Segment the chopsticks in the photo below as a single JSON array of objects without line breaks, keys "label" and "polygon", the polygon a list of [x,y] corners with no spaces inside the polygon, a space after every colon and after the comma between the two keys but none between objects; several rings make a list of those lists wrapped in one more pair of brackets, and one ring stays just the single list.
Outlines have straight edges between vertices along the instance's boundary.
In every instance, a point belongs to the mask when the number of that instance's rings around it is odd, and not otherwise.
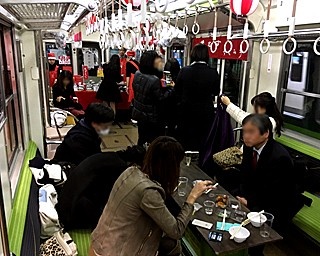
[{"label": "chopsticks", "polygon": [[215,186],[214,184],[212,189],[209,189],[207,190],[203,193],[207,194],[213,190],[214,189],[216,189],[219,184],[220,183],[216,183]]},{"label": "chopsticks", "polygon": [[[233,234],[230,238],[231,240],[234,239],[235,235],[241,230],[241,227],[245,226],[250,223],[250,219],[248,217],[246,220],[242,222],[240,226],[238,228]],[[264,210],[262,210],[262,211],[253,216],[252,218],[255,218],[259,216],[264,213]]]},{"label": "chopsticks", "polygon": [[181,182],[179,182],[177,186],[174,190],[173,192],[175,192],[181,184]]},{"label": "chopsticks", "polygon": [[224,210],[223,219],[223,221],[221,226],[221,230],[223,231],[225,227],[225,221],[227,213],[225,208]]}]

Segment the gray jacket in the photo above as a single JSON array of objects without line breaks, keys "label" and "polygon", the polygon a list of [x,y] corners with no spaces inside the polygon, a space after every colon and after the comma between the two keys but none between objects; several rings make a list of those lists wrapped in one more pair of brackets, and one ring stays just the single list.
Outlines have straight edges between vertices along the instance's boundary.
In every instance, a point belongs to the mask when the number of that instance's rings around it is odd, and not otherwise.
[{"label": "gray jacket", "polygon": [[156,255],[163,232],[169,237],[173,239],[180,239],[184,234],[186,227],[192,216],[193,206],[187,203],[184,204],[178,217],[176,218],[170,213],[165,204],[165,193],[162,187],[157,183],[151,180],[136,167],[131,167],[124,172],[118,179],[114,185],[107,204],[97,226],[92,235],[92,247],[97,255],[108,256],[132,256],[136,255],[143,256],[151,256]]}]

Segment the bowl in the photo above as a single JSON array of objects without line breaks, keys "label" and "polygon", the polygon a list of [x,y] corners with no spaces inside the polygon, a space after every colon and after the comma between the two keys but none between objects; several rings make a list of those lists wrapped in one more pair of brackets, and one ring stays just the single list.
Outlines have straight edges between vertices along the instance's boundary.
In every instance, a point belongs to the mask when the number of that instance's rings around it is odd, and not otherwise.
[{"label": "bowl", "polygon": [[[234,236],[234,241],[238,243],[241,243],[245,241],[250,235],[250,234],[249,230],[243,227],[242,226],[238,233]],[[239,227],[238,226],[234,226],[229,229],[229,233],[231,236],[237,231]]]},{"label": "bowl", "polygon": [[250,220],[251,224],[255,227],[261,227],[267,220],[266,216],[262,214],[261,213],[261,217],[258,215],[257,217],[258,212],[251,212],[247,214],[247,218]]}]

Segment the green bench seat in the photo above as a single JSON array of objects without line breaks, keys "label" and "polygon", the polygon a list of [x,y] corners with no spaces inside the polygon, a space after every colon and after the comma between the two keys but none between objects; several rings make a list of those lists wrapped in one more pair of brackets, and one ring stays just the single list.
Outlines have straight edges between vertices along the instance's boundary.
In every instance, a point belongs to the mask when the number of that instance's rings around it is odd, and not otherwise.
[{"label": "green bench seat", "polygon": [[71,237],[77,246],[78,254],[78,256],[87,256],[88,254],[89,249],[91,240],[90,238],[91,236],[91,231],[89,230],[72,230],[74,231],[70,231],[69,233]]},{"label": "green bench seat", "polygon": [[307,192],[303,194],[313,200],[311,207],[305,206],[297,213],[293,220],[293,222],[295,225],[309,236],[318,243],[320,244],[320,198],[314,195]]}]

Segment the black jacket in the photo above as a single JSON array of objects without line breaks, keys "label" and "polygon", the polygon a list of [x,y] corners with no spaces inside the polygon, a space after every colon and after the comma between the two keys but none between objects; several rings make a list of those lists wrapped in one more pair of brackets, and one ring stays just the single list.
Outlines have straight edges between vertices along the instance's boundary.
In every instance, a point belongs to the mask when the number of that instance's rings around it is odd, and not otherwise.
[{"label": "black jacket", "polygon": [[292,218],[296,212],[295,212],[298,195],[295,189],[295,182],[293,172],[293,161],[286,149],[278,143],[272,139],[270,139],[263,149],[259,158],[256,170],[252,170],[253,148],[244,147],[243,161],[241,167],[242,179],[242,195],[248,200],[248,208],[252,211],[259,211],[264,210],[271,213],[275,216],[274,222],[274,226],[277,231],[281,232],[285,226]]},{"label": "black jacket", "polygon": [[[57,84],[56,83],[53,87],[52,91],[53,93],[53,102],[55,107],[63,109],[74,108],[75,108],[77,104],[73,101],[73,97],[76,97],[76,95],[74,91],[73,85],[71,84],[66,87],[66,90],[64,87]],[[65,98],[58,102],[57,99],[60,95],[61,96]]]},{"label": "black jacket", "polygon": [[97,133],[90,125],[86,123],[83,118],[79,123],[70,130],[65,137],[62,143],[57,149],[53,160],[59,162],[69,162],[77,165],[85,159],[90,156],[101,152],[100,143],[101,145],[101,140]]},{"label": "black jacket", "polygon": [[82,162],[77,167],[73,169],[64,186],[59,197],[57,208],[60,220],[64,226],[66,230],[75,229],[80,229],[95,228],[109,197],[109,195],[115,182],[123,171],[127,168],[127,164],[120,157],[118,153],[114,152],[106,152],[93,155]]},{"label": "black jacket", "polygon": [[172,87],[163,88],[159,79],[154,75],[150,75],[142,74],[139,70],[135,74],[133,84],[134,95],[135,95],[132,114],[133,119],[139,122],[154,123],[162,122],[160,117],[161,109],[161,101],[162,101],[170,97],[173,94],[174,90]]},{"label": "black jacket", "polygon": [[186,150],[200,150],[208,134],[214,118],[214,109],[213,102],[214,96],[218,95],[220,90],[219,80],[219,76],[216,70],[211,68],[206,64],[196,63],[195,64],[182,68],[178,76],[175,88],[178,105],[178,132],[180,136],[179,140],[182,143]]}]

